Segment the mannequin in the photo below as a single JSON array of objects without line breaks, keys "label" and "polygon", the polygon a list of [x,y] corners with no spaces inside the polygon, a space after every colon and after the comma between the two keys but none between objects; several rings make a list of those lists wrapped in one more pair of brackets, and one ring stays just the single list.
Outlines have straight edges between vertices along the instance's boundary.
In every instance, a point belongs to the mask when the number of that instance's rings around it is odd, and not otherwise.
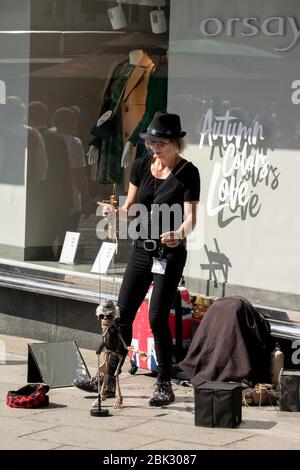
[{"label": "mannequin", "polygon": [[[133,144],[129,141],[127,141],[124,148],[121,159],[121,164],[122,168],[128,168],[132,159],[133,151],[134,151],[133,146]],[[143,50],[139,49],[141,50],[134,50],[129,52],[129,63],[133,65],[137,65],[143,57],[144,54]]]},{"label": "mannequin", "polygon": [[146,129],[148,125],[151,121],[156,111],[165,111],[167,107],[168,66],[167,57],[167,53],[161,56],[160,61],[154,73],[151,77],[148,83],[146,105],[145,113],[126,143],[124,147],[121,162],[122,168],[127,169],[131,164],[133,156],[134,154],[136,159],[143,154],[145,150],[144,142],[140,143],[139,134],[142,130]]},{"label": "mannequin", "polygon": [[[136,66],[140,62],[144,55],[144,51],[141,49],[136,49],[138,50],[133,50],[129,52],[129,64]],[[98,161],[99,157],[99,150],[93,145],[91,145],[89,149],[87,154],[88,160],[88,165],[91,165],[90,166],[94,164]],[[133,147],[131,143],[127,142],[125,146],[122,158],[124,158],[126,162],[122,167],[127,168],[129,165],[130,157],[133,149],[131,148]]]},{"label": "mannequin", "polygon": [[144,51],[140,49],[138,50],[134,50],[129,52],[129,63],[132,65],[138,65],[139,61],[140,62],[144,55]]},{"label": "mannequin", "polygon": [[134,146],[132,142],[131,141],[127,141],[124,148],[121,159],[121,167],[125,169],[129,167],[131,162],[134,150]]},{"label": "mannequin", "polygon": [[141,49],[137,49],[130,52],[122,62],[117,64],[113,64],[107,83],[104,90],[101,109],[99,115],[102,116],[107,110],[113,110],[116,117],[112,123],[114,127],[108,136],[103,138],[97,124],[93,127],[91,134],[95,137],[90,144],[95,147],[90,149],[88,156],[88,161],[90,165],[94,164],[93,169],[92,178],[95,174],[95,180],[103,184],[114,183],[123,184],[126,192],[129,184],[130,165],[134,159],[134,154],[129,159],[128,168],[122,168],[121,164],[122,154],[124,146],[144,115],[147,96],[148,81],[154,70],[154,63],[147,53]]},{"label": "mannequin", "polygon": [[116,117],[113,121],[113,130],[112,134],[104,138],[97,135],[98,121],[90,133],[95,137],[90,143],[90,148],[88,152],[88,164],[92,167],[91,178],[103,184],[121,183],[123,178],[123,172],[118,162],[120,158],[119,155],[122,151],[123,144],[122,125],[120,110],[125,86],[131,74],[135,67],[129,63],[128,53],[122,60],[113,63],[109,72],[107,81],[104,87],[102,98],[102,103],[99,114],[100,118],[108,111],[111,110],[115,113]]}]

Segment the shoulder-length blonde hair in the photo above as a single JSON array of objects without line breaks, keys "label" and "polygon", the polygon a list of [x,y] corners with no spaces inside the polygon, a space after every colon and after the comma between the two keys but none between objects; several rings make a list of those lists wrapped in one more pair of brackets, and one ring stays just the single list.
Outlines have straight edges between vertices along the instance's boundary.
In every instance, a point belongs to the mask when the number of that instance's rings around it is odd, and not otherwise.
[{"label": "shoulder-length blonde hair", "polygon": [[183,138],[179,138],[177,139],[172,139],[171,141],[173,144],[175,148],[177,153],[180,154],[184,151],[187,145],[185,139]]}]

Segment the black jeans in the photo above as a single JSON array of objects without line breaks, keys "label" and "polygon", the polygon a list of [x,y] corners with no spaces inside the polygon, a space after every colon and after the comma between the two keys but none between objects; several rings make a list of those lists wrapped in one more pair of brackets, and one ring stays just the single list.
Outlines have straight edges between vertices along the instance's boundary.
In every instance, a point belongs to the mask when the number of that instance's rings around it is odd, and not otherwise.
[{"label": "black jeans", "polygon": [[[168,320],[169,313],[176,294],[176,290],[181,277],[186,260],[187,253],[184,245],[181,245],[176,248],[165,248],[163,256],[168,260],[165,275],[151,273],[153,258],[157,253],[150,252],[138,247],[133,247],[124,276],[119,295],[118,302],[118,306],[120,310],[120,320],[119,318],[120,331],[126,344],[129,346],[132,340],[132,325],[138,309],[146,295],[151,282],[154,281],[154,285],[149,308],[149,321],[153,333],[158,366],[158,380],[167,381],[171,380],[172,354],[172,338]],[[117,365],[116,358],[112,356],[109,365],[109,374],[113,375]],[[126,356],[127,352],[125,348],[121,353]]]}]

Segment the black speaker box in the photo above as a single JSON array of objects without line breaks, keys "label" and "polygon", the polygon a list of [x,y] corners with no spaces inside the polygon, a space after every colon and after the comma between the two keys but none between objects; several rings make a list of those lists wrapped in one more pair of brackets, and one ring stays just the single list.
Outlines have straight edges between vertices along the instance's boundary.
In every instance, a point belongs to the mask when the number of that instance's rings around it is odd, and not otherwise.
[{"label": "black speaker box", "polygon": [[195,404],[195,426],[216,427],[226,427],[233,428],[240,424],[242,417],[242,388],[240,384],[236,383],[230,383],[214,381],[208,381],[194,388]]},{"label": "black speaker box", "polygon": [[280,391],[279,400],[279,405],[280,411],[287,411],[294,412],[300,411],[300,371],[294,370],[282,369],[279,376],[279,387]]}]

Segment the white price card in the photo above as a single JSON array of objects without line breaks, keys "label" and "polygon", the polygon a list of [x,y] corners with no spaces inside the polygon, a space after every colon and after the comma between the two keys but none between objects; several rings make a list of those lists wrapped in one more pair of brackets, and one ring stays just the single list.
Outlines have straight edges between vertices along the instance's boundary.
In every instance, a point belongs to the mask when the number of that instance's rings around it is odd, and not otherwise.
[{"label": "white price card", "polygon": [[74,261],[79,241],[80,235],[80,233],[76,232],[71,232],[67,231],[65,237],[63,246],[59,262],[65,264],[74,264]]},{"label": "white price card", "polygon": [[110,263],[117,248],[117,244],[115,243],[103,242],[93,265],[91,272],[95,273],[104,274],[106,273]]}]

